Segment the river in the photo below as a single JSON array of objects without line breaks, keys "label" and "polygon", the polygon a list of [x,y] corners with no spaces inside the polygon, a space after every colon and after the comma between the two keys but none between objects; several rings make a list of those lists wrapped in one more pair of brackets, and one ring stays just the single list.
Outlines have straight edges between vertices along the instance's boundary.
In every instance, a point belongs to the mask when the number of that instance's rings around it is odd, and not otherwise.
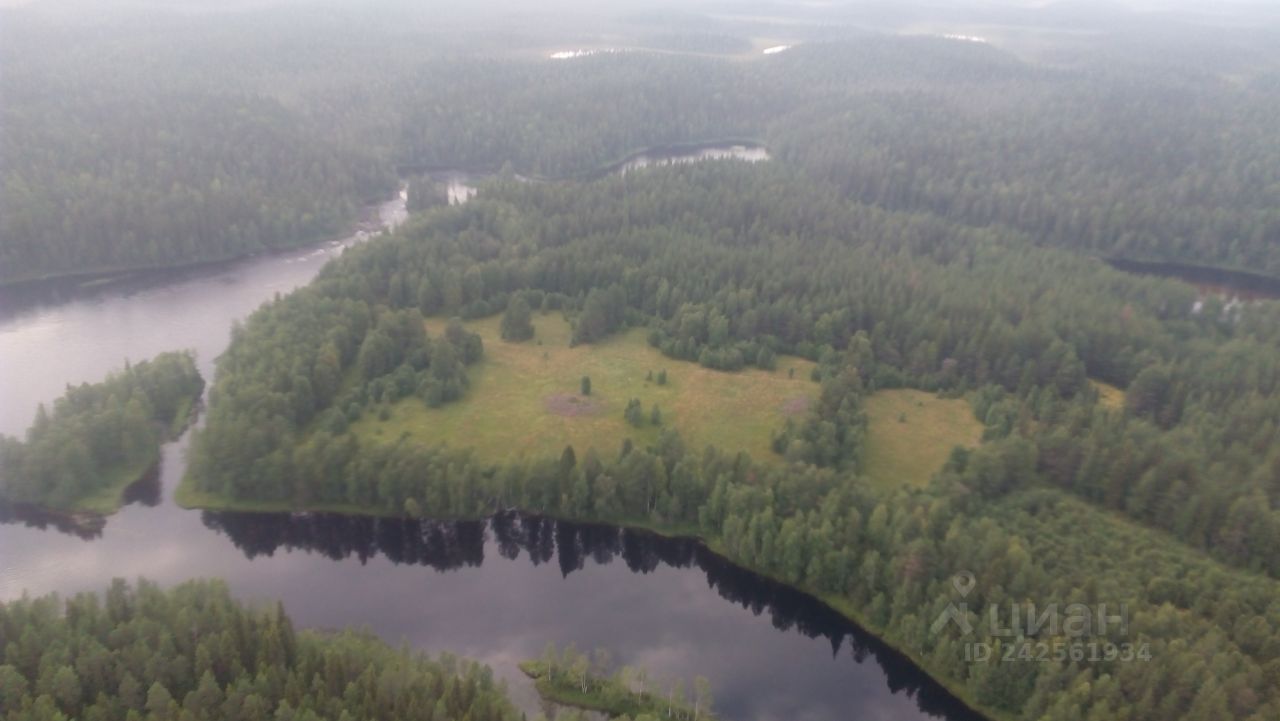
[{"label": "river", "polygon": [[1192,285],[1198,290],[1202,298],[1216,296],[1227,302],[1245,302],[1280,299],[1280,278],[1239,270],[1161,261],[1142,261],[1120,258],[1110,258],[1105,261],[1116,269],[1131,273],[1176,279]]},{"label": "river", "polygon": [[[658,677],[709,677],[721,717],[743,721],[756,719],[901,721],[930,718],[976,718],[908,662],[813,599],[735,567],[690,541],[665,540],[649,534],[503,514],[487,522],[453,523],[347,518],[315,514],[241,514],[186,511],[171,501],[183,472],[190,433],[164,447],[158,469],[132,489],[132,502],[94,531],[77,533],[42,518],[0,516],[0,601],[32,594],[102,591],[112,577],[147,577],[168,586],[195,577],[222,577],[238,597],[251,601],[282,600],[297,623],[311,628],[368,627],[384,638],[437,652],[447,650],[491,664],[524,709],[537,712],[536,696],[516,668],[517,661],[538,655],[547,642],[609,648],[619,663],[643,665]],[[212,380],[214,358],[226,347],[232,327],[260,305],[309,281],[326,261],[372,234],[365,230],[340,241],[206,268],[145,274],[123,282],[58,297],[8,296],[0,299],[0,433],[24,433],[39,403],[50,403],[70,383],[99,380],[127,359],[142,360],[167,350],[194,348],[202,374]],[[406,218],[404,194],[375,208],[378,224],[392,228]]]}]

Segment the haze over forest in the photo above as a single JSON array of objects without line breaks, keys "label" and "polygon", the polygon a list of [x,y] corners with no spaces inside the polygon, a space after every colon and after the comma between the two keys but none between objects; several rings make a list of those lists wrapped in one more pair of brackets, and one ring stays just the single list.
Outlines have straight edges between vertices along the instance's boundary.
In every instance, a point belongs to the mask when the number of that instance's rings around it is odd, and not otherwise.
[{"label": "haze over forest", "polygon": [[275,719],[707,719],[1272,720],[1280,714],[1280,5],[1265,1],[969,2],[231,0],[0,0],[0,721]]}]

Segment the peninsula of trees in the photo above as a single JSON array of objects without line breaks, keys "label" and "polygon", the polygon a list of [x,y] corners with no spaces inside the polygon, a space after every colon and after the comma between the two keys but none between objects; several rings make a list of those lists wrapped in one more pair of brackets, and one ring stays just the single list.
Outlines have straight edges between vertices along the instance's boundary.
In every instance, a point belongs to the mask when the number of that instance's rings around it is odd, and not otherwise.
[{"label": "peninsula of trees", "polygon": [[189,352],[171,352],[128,366],[99,383],[68,386],[66,393],[54,403],[51,413],[42,404],[24,440],[0,436],[0,501],[30,504],[58,510],[111,513],[119,507],[123,491],[156,463],[162,442],[175,437],[187,426],[205,385]]}]

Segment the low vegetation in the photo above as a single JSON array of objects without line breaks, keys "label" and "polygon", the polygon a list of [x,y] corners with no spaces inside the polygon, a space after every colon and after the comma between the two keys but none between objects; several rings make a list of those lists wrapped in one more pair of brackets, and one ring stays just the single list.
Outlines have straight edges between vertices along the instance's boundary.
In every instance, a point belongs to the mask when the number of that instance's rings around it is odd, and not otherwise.
[{"label": "low vegetation", "polygon": [[665,683],[650,677],[646,669],[628,666],[612,671],[610,653],[601,649],[590,654],[580,653],[571,645],[559,653],[554,645],[549,643],[540,659],[523,661],[519,668],[534,681],[539,694],[545,700],[557,704],[598,712],[615,719],[676,719],[680,721],[696,721],[716,718],[712,713],[712,692],[707,678],[698,676],[687,691],[683,679]]},{"label": "low vegetation", "polygon": [[1108,383],[1090,378],[1090,385],[1095,389],[1098,394],[1100,405],[1111,410],[1123,410],[1126,403],[1126,395],[1124,390]]},{"label": "low vegetation", "polygon": [[934,394],[912,389],[888,389],[868,395],[864,402],[868,423],[863,466],[863,476],[880,487],[911,486],[922,487],[942,468],[952,450],[958,446],[969,448],[977,446],[984,428],[965,399],[939,397]]},{"label": "low vegetation", "polygon": [[[735,373],[724,373],[666,357],[646,343],[643,330],[634,329],[595,343],[570,347],[571,326],[559,312],[535,315],[536,340],[514,343],[501,341],[501,319],[493,317],[464,324],[484,340],[485,357],[468,371],[469,385],[464,401],[433,408],[412,397],[391,405],[386,421],[368,412],[350,428],[362,440],[397,441],[406,434],[416,442],[474,449],[478,458],[495,461],[540,457],[569,445],[582,454],[591,448],[602,454],[615,452],[626,438],[641,446],[655,442],[662,427],[676,428],[689,445],[697,450],[709,445],[732,451],[742,450],[761,462],[778,458],[770,450],[770,434],[790,415],[803,414],[819,389],[809,378],[814,363],[793,357],[782,357],[776,370],[745,369]],[[644,411],[636,424],[627,421],[624,412],[632,398],[640,401]],[[430,318],[427,329],[432,336],[444,332],[445,321]],[[653,424],[653,406],[660,408],[660,423]]]}]

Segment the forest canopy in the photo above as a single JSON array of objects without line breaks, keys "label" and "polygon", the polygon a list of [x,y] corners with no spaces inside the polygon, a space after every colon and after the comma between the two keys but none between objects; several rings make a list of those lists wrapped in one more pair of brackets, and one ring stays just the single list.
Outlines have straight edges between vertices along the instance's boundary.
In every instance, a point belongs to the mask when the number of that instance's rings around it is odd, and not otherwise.
[{"label": "forest canopy", "polygon": [[42,404],[24,440],[0,436],[0,500],[61,509],[113,512],[119,505],[121,492],[157,461],[161,444],[184,430],[205,386],[190,352],[171,352],[134,364],[98,383],[69,386],[64,396],[56,400],[50,413]]},{"label": "forest canopy", "polygon": [[[1235,267],[1280,276],[1280,132],[1272,120],[1280,111],[1280,84],[1236,81],[1247,71],[1220,54],[1195,48],[1209,72],[1182,72],[1178,57],[1154,66],[1108,44],[1077,65],[1045,66],[986,44],[935,37],[850,32],[797,45],[778,55],[681,51],[645,22],[622,23],[618,31],[635,38],[638,49],[555,62],[540,51],[560,35],[536,23],[507,44],[488,32],[442,30],[437,20],[406,8],[387,8],[372,20],[332,7],[314,15],[279,9],[141,21],[125,11],[79,22],[34,8],[4,9],[2,136],[7,158],[1,183],[7,207],[0,228],[0,282],[79,272],[173,265],[249,254],[317,239],[350,226],[363,204],[391,193],[399,173],[451,169],[493,172],[505,167],[532,178],[589,178],[636,150],[729,139],[763,140],[779,161],[831,185],[847,199],[892,210],[926,212],[975,227],[1008,226],[1039,242],[1111,256]],[[1114,44],[1156,44],[1156,33],[1146,40],[1116,37]],[[439,201],[415,190],[415,207]]]},{"label": "forest canopy", "polygon": [[[1059,24],[1041,47],[923,31],[909,13],[888,33],[850,9],[835,23],[772,24],[686,12],[673,24],[654,12],[586,21],[516,14],[467,32],[479,9],[389,7],[368,17],[336,3],[309,13],[275,5],[224,13],[47,13],[38,4],[2,10],[0,284],[211,261],[309,242],[348,230],[366,207],[404,185],[410,220],[329,262],[310,285],[271,300],[233,329],[210,392],[207,425],[193,434],[183,502],[202,508],[352,512],[387,525],[414,518],[477,520],[510,510],[697,538],[711,553],[816,597],[894,647],[969,706],[1002,721],[1280,719],[1280,302],[1224,300],[1177,281],[1123,274],[1107,262],[1123,259],[1280,276],[1280,36],[1275,28],[1199,27],[1149,13],[1104,33],[1056,2],[1026,12]],[[516,718],[502,688],[482,666],[397,652],[363,635],[296,633],[282,611],[245,611],[216,583],[161,591],[143,583],[69,601],[23,599],[0,608],[0,714],[19,719]],[[627,434],[585,447],[554,443],[532,455],[489,456],[432,427],[445,412],[475,401],[488,363],[512,348],[538,355],[552,315],[567,347],[586,355],[624,336],[654,356],[652,383],[678,385],[689,371],[730,378],[802,368],[813,392],[749,454],[732,443],[696,443],[670,405],[621,392],[612,419]],[[202,390],[191,356],[173,353],[67,392],[23,440],[0,439],[5,499],[62,508],[95,503],[148,463]],[[945,449],[926,479],[873,478],[869,408],[889,390],[935,396],[973,413],[982,442]],[[573,652],[530,663],[548,693],[586,697],[636,714],[699,717],[710,694],[661,702]],[[1013,606],[1123,608],[1123,621],[1079,637],[1053,627],[1009,630],[974,609]],[[639,151],[746,142],[768,149],[768,162],[712,161],[616,172]],[[602,404],[620,388],[597,367],[570,375],[576,404]],[[484,176],[475,199],[452,206],[432,174]],[[389,422],[407,407],[422,411],[413,431]],[[1000,652],[975,662],[975,642]]]},{"label": "forest canopy", "polygon": [[[830,186],[785,166],[716,162],[648,171],[590,183],[495,183],[477,201],[423,215],[389,237],[347,253],[307,288],[261,309],[237,334],[215,381],[208,425],[195,439],[190,481],[215,503],[266,502],[283,509],[335,505],[392,515],[474,518],[512,507],[564,517],[696,530],[732,560],[817,593],[906,651],[931,673],[959,686],[969,703],[1017,718],[1077,718],[1082,709],[1125,707],[1138,719],[1216,717],[1267,718],[1277,709],[1275,597],[1280,569],[1269,550],[1280,541],[1277,389],[1280,312],[1269,302],[1222,314],[1196,312],[1194,290],[1172,281],[1129,276],[1076,253],[1034,246],[1013,228],[970,228],[929,214],[850,204]],[[677,429],[664,426],[651,445],[622,444],[618,451],[548,448],[543,457],[505,464],[453,447],[396,439],[357,438],[344,424],[392,402],[429,403],[412,395],[413,379],[434,372],[395,355],[372,376],[356,361],[378,317],[422,324],[423,315],[479,318],[505,314],[515,297],[574,323],[573,342],[589,345],[636,325],[663,354],[727,372],[775,352],[813,359],[822,392],[806,414],[780,429],[774,448],[788,463],[770,466],[717,448],[689,449]],[[1151,662],[965,664],[958,639],[928,632],[954,571],[982,568],[979,602],[1028,597],[1040,607],[1065,599],[1125,603],[1133,615],[1132,637],[1101,641],[1146,645]],[[878,487],[863,480],[866,394],[900,386],[967,397],[985,426],[983,447],[954,453],[927,488]],[[1193,666],[1210,682],[1169,694],[1160,679]],[[1124,406],[1105,405],[1092,378],[1126,389]],[[315,394],[318,377],[348,378],[343,396]],[[448,346],[465,359],[467,342],[455,323]],[[1203,652],[1224,660],[1212,671],[1192,660]],[[468,403],[467,387],[448,403]]]},{"label": "forest canopy", "polygon": [[489,668],[445,654],[435,658],[394,648],[366,633],[298,631],[280,606],[261,611],[248,608],[233,599],[225,583],[195,580],[166,591],[143,579],[132,585],[117,579],[104,594],[80,594],[64,601],[55,596],[20,600],[0,605],[0,719],[7,721],[124,721],[138,719],[201,721],[272,719],[279,721],[318,721],[322,719],[473,719],[477,721],[516,721],[520,716]]}]

